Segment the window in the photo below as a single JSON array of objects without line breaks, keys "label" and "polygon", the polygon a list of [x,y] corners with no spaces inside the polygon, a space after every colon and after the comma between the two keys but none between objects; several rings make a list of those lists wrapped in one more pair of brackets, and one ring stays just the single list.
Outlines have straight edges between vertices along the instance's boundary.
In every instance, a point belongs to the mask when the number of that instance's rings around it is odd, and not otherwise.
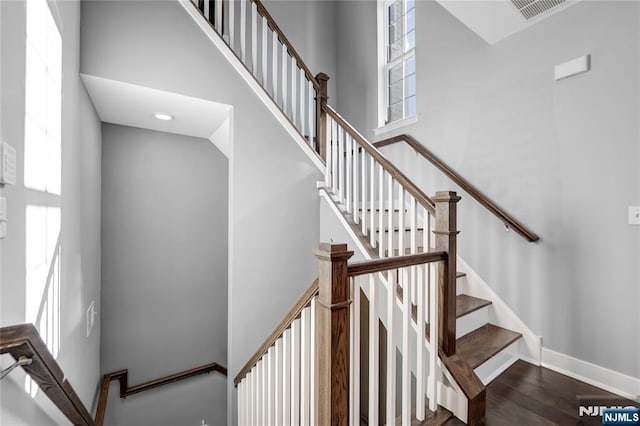
[{"label": "window", "polygon": [[382,111],[381,124],[388,124],[416,115],[416,95],[415,30],[415,0],[388,0],[383,3],[382,15],[384,15],[383,22],[383,56],[381,72],[382,87],[384,91],[384,106]]},{"label": "window", "polygon": [[[25,217],[26,227],[25,288],[25,322],[31,322],[37,327],[45,343],[55,358],[59,353],[61,345],[60,327],[61,225],[61,167],[62,77],[62,37],[46,0],[27,0],[26,5],[26,40],[24,141],[24,178],[26,205]],[[34,397],[39,387],[26,376],[25,389]]]}]

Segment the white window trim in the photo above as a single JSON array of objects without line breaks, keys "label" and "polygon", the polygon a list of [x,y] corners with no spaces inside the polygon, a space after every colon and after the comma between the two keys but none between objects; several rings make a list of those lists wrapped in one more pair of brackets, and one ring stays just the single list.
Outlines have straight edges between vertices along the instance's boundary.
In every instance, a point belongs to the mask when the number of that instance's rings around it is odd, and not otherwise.
[{"label": "white window trim", "polygon": [[[404,61],[409,56],[415,56],[416,46],[408,53],[403,53],[403,55],[391,62],[387,63],[387,58],[386,45],[388,38],[388,27],[386,24],[386,14],[388,6],[393,0],[377,0],[377,21],[378,85],[378,116],[377,121],[378,127],[373,130],[376,135],[382,133],[396,129],[417,122],[419,115],[417,101],[415,114],[386,124],[388,99],[388,74],[387,70],[394,64]],[[417,73],[417,62],[416,64],[416,75]],[[403,109],[405,106],[403,98]]]}]

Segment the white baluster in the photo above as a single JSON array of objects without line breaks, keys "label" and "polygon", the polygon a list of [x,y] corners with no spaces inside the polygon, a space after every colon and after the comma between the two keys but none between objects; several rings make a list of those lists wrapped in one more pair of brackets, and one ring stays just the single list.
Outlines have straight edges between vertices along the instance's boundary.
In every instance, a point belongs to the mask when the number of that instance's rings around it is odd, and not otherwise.
[{"label": "white baluster", "polygon": [[405,213],[404,202],[404,193],[405,191],[402,185],[398,183],[399,191],[398,195],[399,199],[398,201],[399,207],[399,215],[398,238],[398,256],[401,256],[405,254],[404,240],[405,230],[404,211]]},{"label": "white baluster", "polygon": [[378,238],[379,254],[380,258],[385,257],[384,252],[385,243],[384,224],[384,200],[385,202],[384,194],[384,190],[385,186],[384,181],[385,173],[382,165],[378,163],[379,189],[378,216],[378,220],[379,224],[378,229]]},{"label": "white baluster", "polygon": [[352,187],[351,182],[353,177],[352,172],[352,151],[351,146],[353,138],[349,134],[345,132],[345,147],[346,155],[345,159],[346,163],[345,195],[346,201],[346,206],[347,212],[352,212],[352,195],[351,197]]},{"label": "white baluster", "polygon": [[268,411],[269,403],[268,399],[270,392],[268,378],[269,353],[267,352],[263,359],[261,370],[261,392],[262,396],[261,407],[261,425],[268,425]]},{"label": "white baluster", "polygon": [[307,132],[305,117],[305,105],[307,104],[305,101],[306,93],[305,89],[306,79],[303,68],[298,68],[299,88],[299,102],[298,102],[300,122],[300,130],[303,136],[309,133],[309,145],[312,146],[314,145],[310,136],[310,132]]},{"label": "white baluster", "polygon": [[[430,320],[430,338],[429,342],[430,350],[430,364],[429,399],[429,409],[435,412],[437,408],[437,398],[438,376],[437,372],[438,348],[438,307],[438,289],[437,280],[431,278],[431,282],[429,286],[430,294],[429,312]],[[441,264],[439,267],[443,267]]]},{"label": "white baluster", "polygon": [[274,370],[275,376],[275,387],[274,410],[275,414],[274,419],[274,425],[283,425],[282,412],[283,384],[282,375],[283,377],[283,350],[284,338],[280,337],[276,342],[275,347],[275,355],[274,360],[275,366]]},{"label": "white baluster", "polygon": [[282,47],[282,67],[281,65],[282,71],[281,75],[282,81],[281,85],[282,89],[282,97],[283,101],[282,108],[283,112],[288,116],[287,108],[288,104],[288,93],[287,78],[288,70],[287,63],[289,55],[286,45],[283,44]]},{"label": "white baluster", "polygon": [[[411,358],[410,345],[411,319],[411,286],[407,282],[407,269],[404,268],[398,271],[401,281],[401,285],[403,289],[403,299],[402,354],[402,420],[403,424],[411,424]],[[401,186],[400,194],[404,191]],[[400,202],[400,206],[404,205]],[[402,213],[399,215],[402,217]]]},{"label": "white baluster", "polygon": [[292,56],[290,61],[291,75],[291,79],[290,83],[291,87],[291,120],[294,126],[297,127],[297,82],[296,78],[298,77],[298,73],[296,71],[297,67],[295,58]]},{"label": "white baluster", "polygon": [[369,382],[369,411],[368,416],[370,425],[379,425],[378,417],[379,413],[379,340],[378,295],[378,284],[373,274],[369,274],[369,301],[370,305],[369,310],[369,372],[368,376]]},{"label": "white baluster", "polygon": [[275,403],[274,399],[275,397],[274,387],[276,375],[275,374],[273,362],[274,356],[274,347],[272,346],[268,351],[265,357],[266,366],[267,372],[266,389],[267,397],[266,424],[270,425],[273,424],[273,417],[274,413],[273,411]]},{"label": "white baluster", "polygon": [[279,43],[277,33],[274,31],[272,31],[272,80],[273,100],[278,104],[278,53]]},{"label": "white baluster", "polygon": [[262,367],[263,361],[261,359],[254,368],[255,370],[256,392],[256,403],[255,424],[259,424],[262,420],[263,398],[264,394],[263,390]]},{"label": "white baluster", "polygon": [[308,111],[308,126],[309,141],[316,151],[318,150],[318,145],[320,141],[314,138],[315,134],[314,129],[315,113],[314,115],[315,107],[314,94],[315,92],[314,87],[311,81],[306,80],[308,95],[308,103],[307,107]]},{"label": "white baluster", "polygon": [[394,282],[394,274],[390,270],[387,274],[388,285],[387,292],[387,347],[386,386],[387,390],[386,395],[386,423],[389,425],[394,425],[396,421],[396,354],[394,316],[396,301],[396,290]]},{"label": "white baluster", "polygon": [[310,319],[310,310],[308,306],[301,313],[301,321],[302,325],[301,336],[301,381],[300,388],[301,412],[301,416],[300,425],[309,425],[310,415],[310,372],[311,368],[310,363],[310,334],[311,330]]},{"label": "white baluster", "polygon": [[287,329],[283,334],[282,359],[282,422],[279,424],[286,425],[291,425],[291,420],[291,356],[292,352],[291,345],[291,329]]},{"label": "white baluster", "polygon": [[333,157],[332,162],[333,167],[332,176],[332,187],[334,194],[338,195],[338,171],[339,167],[338,160],[338,149],[339,151],[338,142],[338,127],[337,123],[333,120],[331,120],[332,125],[331,130],[331,138],[332,144],[331,153]]},{"label": "white baluster", "polygon": [[360,179],[359,160],[359,156],[357,144],[355,139],[352,139],[351,148],[352,152],[353,168],[353,183],[352,194],[353,202],[352,200],[354,220],[356,224],[360,223],[358,206],[359,194],[358,192]]},{"label": "white baluster", "polygon": [[232,50],[235,50],[235,0],[228,0],[228,10],[229,8],[228,17],[228,24],[229,44]]},{"label": "white baluster", "polygon": [[360,147],[361,151],[361,198],[361,230],[364,236],[366,234],[367,198],[368,191],[367,184],[367,176],[366,163],[367,154],[364,148]]},{"label": "white baluster", "polygon": [[249,0],[240,0],[240,38],[241,58],[243,63],[246,64],[246,23],[247,19],[246,12],[246,2]]},{"label": "white baluster", "polygon": [[257,74],[257,43],[257,7],[255,3],[251,1],[251,40],[252,60],[251,67],[253,75],[256,76]]},{"label": "white baluster", "polygon": [[261,51],[262,67],[261,65],[263,87],[267,90],[267,86],[268,76],[267,78],[268,70],[268,24],[267,19],[263,16],[261,20],[261,27],[262,31],[261,38]]},{"label": "white baluster", "polygon": [[344,159],[345,152],[344,145],[344,132],[341,126],[338,126],[338,148],[337,152],[338,160],[338,184],[339,200],[344,203],[345,194],[344,193],[344,174],[345,170]]},{"label": "white baluster", "polygon": [[[417,228],[416,205],[416,200],[412,195],[408,194],[409,200],[409,209],[410,231],[410,253],[413,254],[417,253],[417,245],[416,241],[417,235]],[[411,272],[412,276],[410,282],[412,287],[411,291],[412,297],[412,303],[416,305],[416,293],[417,295],[416,286],[416,278],[415,280],[416,267],[412,267]]]},{"label": "white baluster", "polygon": [[310,393],[309,391],[310,399],[310,425],[317,425],[317,404],[318,400],[316,392],[316,385],[317,381],[316,374],[316,361],[317,363],[316,354],[316,298],[314,297],[311,302],[310,309]]},{"label": "white baluster", "polygon": [[[388,175],[388,198],[387,223],[388,249],[388,253],[387,257],[391,257],[394,256],[394,233],[393,212],[394,203],[393,196],[394,180],[390,173]],[[395,290],[395,282],[394,284],[394,292]]]},{"label": "white baluster", "polygon": [[291,425],[300,425],[300,370],[301,366],[300,361],[300,319],[293,321],[291,328],[292,333],[291,336],[291,414]]},{"label": "white baluster", "polygon": [[420,421],[425,420],[425,401],[424,401],[426,389],[425,388],[425,352],[424,348],[425,332],[425,308],[426,302],[425,297],[427,286],[426,276],[423,272],[424,269],[421,265],[416,273],[417,289],[417,311],[416,320],[417,324],[416,345],[417,350],[416,357],[416,418]]},{"label": "white baluster", "polygon": [[333,165],[332,156],[331,135],[331,131],[333,124],[333,120],[331,117],[327,117],[326,127],[327,127],[325,143],[326,151],[326,163],[325,182],[325,186],[330,188],[332,183]]},{"label": "white baluster", "polygon": [[360,424],[360,287],[356,279],[352,278],[350,281],[353,302],[350,311],[351,318],[350,323],[350,332],[351,336],[350,343],[351,348],[350,353],[350,368],[351,374],[349,375],[350,385],[350,410],[351,424]]},{"label": "white baluster", "polygon": [[222,24],[223,20],[222,9],[222,4],[223,0],[216,0],[215,3],[215,22],[216,20],[215,28],[217,29],[221,36],[223,36],[223,28]]},{"label": "white baluster", "polygon": [[243,415],[245,407],[244,394],[244,385],[246,382],[246,375],[242,382],[239,383],[237,387],[238,411],[238,425],[243,425],[244,423]]}]

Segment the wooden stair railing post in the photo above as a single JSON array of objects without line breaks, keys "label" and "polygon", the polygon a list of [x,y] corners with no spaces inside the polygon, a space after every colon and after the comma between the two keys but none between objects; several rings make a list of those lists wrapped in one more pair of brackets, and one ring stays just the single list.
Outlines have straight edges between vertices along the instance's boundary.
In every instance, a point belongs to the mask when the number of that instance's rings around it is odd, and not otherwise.
[{"label": "wooden stair railing post", "polygon": [[436,214],[435,218],[436,222],[434,231],[437,251],[445,251],[448,255],[443,267],[438,267],[439,315],[439,342],[442,349],[447,356],[455,355],[456,351],[456,310],[457,238],[457,202],[461,199],[454,191],[443,191],[437,192],[434,198]]},{"label": "wooden stair railing post", "polygon": [[347,425],[349,421],[349,367],[350,345],[349,339],[350,321],[350,293],[347,260],[353,255],[353,251],[347,251],[347,244],[330,244],[322,243],[316,253],[319,263],[319,294],[317,300],[316,323],[316,359],[318,410],[318,425]]},{"label": "wooden stair railing post", "polygon": [[[322,159],[326,161],[326,113],[322,107],[327,104],[328,96],[328,84],[329,76],[324,73],[319,73],[315,77],[319,85],[319,89],[316,94],[316,139],[318,152]],[[311,139],[309,142],[312,143]]]}]

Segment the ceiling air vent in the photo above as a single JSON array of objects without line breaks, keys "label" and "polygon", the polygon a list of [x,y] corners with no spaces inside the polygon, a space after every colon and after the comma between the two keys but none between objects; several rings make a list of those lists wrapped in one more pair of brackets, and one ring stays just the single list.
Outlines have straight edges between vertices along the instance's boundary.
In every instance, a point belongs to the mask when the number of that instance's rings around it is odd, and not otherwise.
[{"label": "ceiling air vent", "polygon": [[539,15],[565,2],[565,0],[511,0],[514,5],[524,17],[527,20]]}]

